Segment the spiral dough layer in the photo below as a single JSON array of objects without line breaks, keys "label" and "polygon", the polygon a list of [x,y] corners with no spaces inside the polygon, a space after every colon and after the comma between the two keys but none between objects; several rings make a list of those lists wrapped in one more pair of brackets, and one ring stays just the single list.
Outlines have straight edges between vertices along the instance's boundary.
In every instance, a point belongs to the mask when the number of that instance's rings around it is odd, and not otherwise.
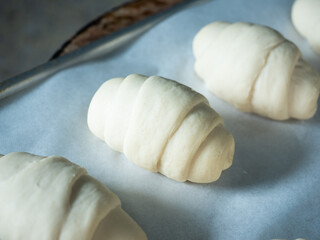
[{"label": "spiral dough layer", "polygon": [[268,27],[246,23],[239,23],[215,22],[203,27],[195,37],[193,44],[194,55],[196,59],[195,66],[196,73],[205,81],[207,86],[214,94],[235,106],[239,109],[246,112],[253,112],[277,120],[284,120],[289,118],[306,119],[311,118],[316,111],[320,85],[320,78],[316,71],[302,59],[300,51],[294,44],[287,40],[278,32]]},{"label": "spiral dough layer", "polygon": [[61,157],[42,157],[24,153],[12,153],[4,156],[0,155],[0,239],[7,240],[33,240],[37,239],[54,240],[68,240],[72,239],[83,240],[145,240],[146,236],[137,224],[122,210],[119,198],[98,181],[87,175],[86,170]]},{"label": "spiral dough layer", "polygon": [[149,77],[133,74],[123,78],[114,78],[104,83],[95,94],[90,105],[88,115],[88,124],[91,131],[115,150],[122,152],[133,162],[137,165],[153,172],[160,172],[168,177],[178,181],[211,182],[218,179],[222,170],[231,166],[234,152],[234,140],[232,136],[224,127],[222,118],[209,106],[206,98],[200,94],[185,86],[174,81],[155,76]]}]

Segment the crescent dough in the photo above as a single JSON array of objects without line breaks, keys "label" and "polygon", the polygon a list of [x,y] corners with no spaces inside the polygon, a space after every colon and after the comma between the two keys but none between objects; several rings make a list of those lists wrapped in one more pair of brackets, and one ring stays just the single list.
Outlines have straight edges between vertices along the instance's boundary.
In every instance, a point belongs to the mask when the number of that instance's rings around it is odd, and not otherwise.
[{"label": "crescent dough", "polygon": [[281,34],[271,28],[247,23],[240,23],[214,22],[202,28],[196,36],[193,43],[193,47],[195,58],[195,71],[205,82],[210,91],[219,97],[230,103],[239,109],[246,112],[253,112],[277,120],[284,120],[291,117],[299,119],[307,119],[312,117],[316,111],[320,85],[320,77],[312,67],[303,60],[300,52],[294,44],[283,38]]},{"label": "crescent dough", "polygon": [[54,240],[68,240],[72,239],[83,240],[145,240],[146,236],[137,224],[122,210],[119,198],[101,183],[87,175],[86,170],[61,157],[42,157],[24,153],[12,153],[4,156],[0,155],[0,239],[7,240],[33,240],[37,239]]},{"label": "crescent dough", "polygon": [[292,8],[292,20],[294,25],[296,29],[301,35],[307,39],[314,50],[319,54],[320,54],[320,0],[296,0]]},{"label": "crescent dough", "polygon": [[234,151],[234,140],[231,134],[224,128],[222,118],[209,106],[206,98],[189,88],[174,81],[155,76],[149,77],[133,74],[123,78],[114,78],[104,83],[95,94],[90,105],[88,115],[88,126],[93,133],[108,144],[112,148],[125,154],[128,158],[137,165],[153,172],[160,172],[168,177],[178,181],[211,182],[218,179],[222,170],[228,168],[232,163]]}]

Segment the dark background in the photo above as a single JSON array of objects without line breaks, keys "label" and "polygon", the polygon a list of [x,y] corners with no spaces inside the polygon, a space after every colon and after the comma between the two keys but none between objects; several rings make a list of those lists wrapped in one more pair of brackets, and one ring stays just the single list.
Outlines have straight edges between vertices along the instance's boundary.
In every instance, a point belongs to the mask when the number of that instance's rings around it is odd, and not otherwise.
[{"label": "dark background", "polygon": [[79,29],[87,23],[112,8],[129,1],[127,0],[83,0],[79,1],[75,0],[9,0],[11,1],[0,0],[0,81],[20,73],[47,61],[60,46]]}]

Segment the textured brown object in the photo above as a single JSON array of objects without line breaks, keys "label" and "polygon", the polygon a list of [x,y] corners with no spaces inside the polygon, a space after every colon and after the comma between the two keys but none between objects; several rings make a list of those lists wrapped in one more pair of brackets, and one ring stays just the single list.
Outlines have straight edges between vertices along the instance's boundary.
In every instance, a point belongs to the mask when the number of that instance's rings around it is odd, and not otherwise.
[{"label": "textured brown object", "polygon": [[120,30],[131,25],[152,15],[156,14],[173,6],[184,1],[185,0],[137,0],[115,8],[99,17],[91,22],[86,26],[79,31],[69,40],[53,55],[52,59],[63,55],[69,53],[86,45],[96,40],[106,36],[112,33]]}]

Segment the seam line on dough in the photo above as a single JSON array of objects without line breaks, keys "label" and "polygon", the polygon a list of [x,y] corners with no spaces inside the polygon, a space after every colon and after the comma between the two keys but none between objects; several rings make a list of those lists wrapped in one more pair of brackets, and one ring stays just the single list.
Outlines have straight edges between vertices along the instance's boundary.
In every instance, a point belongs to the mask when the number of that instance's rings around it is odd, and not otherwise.
[{"label": "seam line on dough", "polygon": [[[70,201],[72,196],[73,190],[73,188],[82,176],[87,175],[87,171],[83,168],[82,167],[78,167],[77,171],[74,176],[72,180],[69,184],[66,195],[68,196],[67,199],[68,199],[67,204],[67,214],[65,214],[63,221],[60,222],[60,226],[58,228],[59,230],[57,231],[59,239],[60,239],[60,237],[64,228],[64,226],[67,220],[71,210],[73,204],[73,200],[72,202]],[[55,158],[60,158],[55,156],[54,156],[50,156],[44,159]],[[63,160],[65,160],[64,158]]]},{"label": "seam line on dough", "polygon": [[[111,100],[111,106],[112,106],[110,110],[110,113],[113,114],[114,108],[115,103],[114,105],[114,103],[118,94],[119,94],[119,91],[121,86],[125,80],[125,78],[123,78],[119,86],[118,87],[116,92]],[[104,140],[103,140],[106,144],[106,139],[105,135],[106,131],[106,126],[110,120],[108,120],[107,111],[108,110],[105,106],[104,108],[105,114],[104,129],[103,136]]]},{"label": "seam line on dough", "polygon": [[[297,57],[293,66],[294,66],[291,70],[290,75],[289,73],[290,77],[287,89],[286,88],[287,100],[287,113],[289,117],[291,116],[290,109],[290,91],[293,79],[294,70],[295,70],[298,65],[300,59],[302,59],[303,61],[302,54],[298,48],[299,57]],[[289,42],[295,46],[296,46],[295,44],[290,41]]]},{"label": "seam line on dough", "polygon": [[195,108],[199,106],[198,105],[202,104],[202,103],[206,101],[201,100],[203,101],[201,101],[193,106],[193,107],[189,109],[189,110],[182,119],[181,121],[172,132],[164,145],[163,149],[162,150],[156,165],[157,170],[158,172],[161,166],[163,154],[164,154],[165,150],[166,149],[169,142],[178,129],[180,128],[187,115]]},{"label": "seam line on dough", "polygon": [[195,151],[190,162],[189,166],[187,170],[187,181],[190,175],[190,173],[195,163],[196,157],[198,154],[199,150],[205,141],[211,133],[211,132],[215,130],[215,128],[219,126],[220,125],[224,126],[224,123],[222,119],[220,115],[219,116],[219,117],[222,121],[216,121],[213,125],[212,123],[212,127],[210,131],[208,131],[208,132],[202,140],[198,147],[197,151]]},{"label": "seam line on dough", "polygon": [[[130,116],[128,120],[129,122],[129,126],[128,124],[127,130],[125,134],[123,145],[123,153],[125,153],[124,149],[126,149],[126,147],[124,147],[128,144],[126,144],[127,140],[128,130],[132,128],[132,124],[133,124],[131,120],[133,115],[134,115],[134,112],[137,104],[137,100],[141,92],[141,88],[142,89],[144,84],[146,83],[148,79],[152,77],[153,76],[149,76],[149,77],[145,79],[141,85],[133,103]],[[124,80],[129,76],[131,75],[128,75]],[[144,76],[146,75],[141,75]]]},{"label": "seam line on dough", "polygon": [[272,51],[273,51],[283,43],[287,40],[284,39],[272,47],[270,49],[266,57],[265,58],[265,62],[258,73],[254,80],[251,88],[249,94],[248,101],[250,105],[250,112],[252,111],[253,107],[252,101],[255,90],[256,84],[261,74],[261,73],[266,66],[267,66],[270,55]]},{"label": "seam line on dough", "polygon": [[[33,165],[48,158],[49,157],[42,157],[41,155],[42,158],[38,160],[33,161],[24,167],[25,168],[20,169],[20,171],[16,172],[4,181],[7,181],[12,178],[18,174],[19,174],[23,172],[32,167],[33,167]],[[0,156],[3,157],[3,156],[4,155]]]},{"label": "seam line on dough", "polygon": [[229,26],[225,27],[217,36],[217,37],[211,40],[209,44],[207,44],[206,49],[205,47],[201,53],[200,53],[198,58],[194,58],[197,60],[200,60],[207,51],[207,50],[219,36],[221,36],[222,33],[232,26],[232,23],[223,21],[221,21],[229,24]]},{"label": "seam line on dough", "polygon": [[[114,201],[110,201],[106,204],[106,203],[104,204],[102,210],[98,211],[101,213],[102,211],[102,214],[97,218],[95,219],[99,219],[94,223],[96,224],[92,224],[92,221],[90,222],[92,227],[91,230],[88,235],[90,235],[88,239],[92,239],[100,224],[111,212],[117,208],[121,208],[121,203],[119,199],[117,200],[117,204],[114,204]],[[85,178],[90,179],[95,181],[94,177],[93,179],[86,171],[86,174],[82,174],[73,185],[73,186],[80,181],[81,181],[81,178]],[[109,205],[113,204],[113,207],[109,209],[109,208],[105,206],[107,205]],[[112,192],[110,193],[114,196],[116,195]],[[70,210],[69,209],[69,213],[67,216],[71,215],[70,214]],[[99,182],[99,184],[103,185],[103,184]],[[98,204],[98,203],[99,202],[95,203]],[[82,186],[84,185],[83,183]],[[72,192],[73,194],[73,191]],[[117,199],[117,196],[116,197]]]},{"label": "seam line on dough", "polygon": [[[120,203],[116,205],[111,209],[109,211],[105,211],[105,213],[103,214],[101,218],[97,223],[95,227],[93,227],[93,230],[89,239],[93,239],[93,238],[95,235],[101,223],[104,219],[108,217],[108,215],[112,213],[114,211],[120,208],[120,209],[124,211],[125,210],[121,209],[121,202],[119,201]],[[105,210],[105,208],[103,209]]]}]

